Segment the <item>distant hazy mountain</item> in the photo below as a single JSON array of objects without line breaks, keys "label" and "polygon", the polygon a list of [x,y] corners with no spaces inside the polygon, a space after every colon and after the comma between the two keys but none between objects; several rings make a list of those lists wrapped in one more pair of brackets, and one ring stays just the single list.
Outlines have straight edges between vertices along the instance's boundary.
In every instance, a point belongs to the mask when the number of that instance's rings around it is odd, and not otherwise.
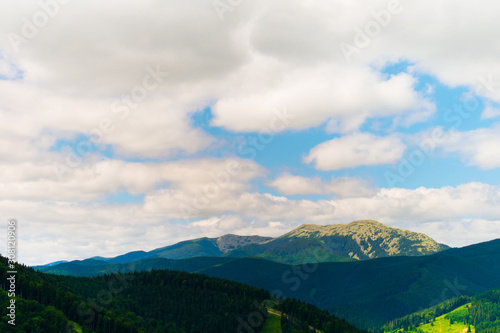
[{"label": "distant hazy mountain", "polygon": [[69,261],[63,260],[62,261],[58,261],[43,265],[38,266],[34,266],[33,268],[48,267],[54,266],[59,264],[66,263]]},{"label": "distant hazy mountain", "polygon": [[[95,260],[116,264],[122,264],[142,260],[154,258],[181,259],[200,257],[218,257],[234,249],[251,244],[258,244],[267,242],[274,239],[270,237],[254,236],[241,236],[229,234],[216,238],[207,238],[207,237],[184,241],[147,252],[143,251],[134,251],[113,258],[93,257],[88,259]],[[34,268],[45,267],[43,266],[37,266]]]},{"label": "distant hazy mountain", "polygon": [[269,237],[253,236],[239,236],[237,235],[229,234],[216,238],[202,238],[184,241],[179,243],[150,251],[149,254],[158,257],[173,259],[182,259],[203,256],[210,256],[215,257],[220,256],[229,251],[245,245],[263,243],[273,239]]},{"label": "distant hazy mountain", "polygon": [[262,244],[253,244],[241,247],[225,254],[232,257],[243,257],[256,256],[284,263],[297,264],[312,262],[343,261],[371,259],[392,256],[416,256],[432,254],[450,248],[445,245],[436,242],[424,234],[393,228],[372,220],[362,220],[345,224],[329,225],[324,226],[309,224],[305,224],[278,238]]}]

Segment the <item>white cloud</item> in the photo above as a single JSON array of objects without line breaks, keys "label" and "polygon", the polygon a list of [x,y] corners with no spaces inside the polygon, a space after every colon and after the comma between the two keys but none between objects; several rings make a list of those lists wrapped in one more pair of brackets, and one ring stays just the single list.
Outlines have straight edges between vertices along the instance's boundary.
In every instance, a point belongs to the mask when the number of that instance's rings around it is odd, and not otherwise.
[{"label": "white cloud", "polygon": [[332,193],[341,198],[358,197],[368,197],[374,195],[377,191],[366,181],[361,179],[355,178],[343,177],[345,178],[339,178],[333,179],[325,185],[326,192]]},{"label": "white cloud", "polygon": [[447,221],[458,220],[466,216],[475,216],[490,220],[495,220],[500,208],[495,205],[500,202],[500,196],[497,191],[499,187],[480,183],[469,183],[455,187],[429,188],[421,187],[414,190],[397,188],[381,189],[375,196],[368,198],[350,198],[334,201],[337,216],[347,218],[351,216],[369,216],[391,223],[419,223],[435,221]]},{"label": "white cloud", "polygon": [[[346,17],[338,15],[341,4],[316,4],[309,6],[293,2],[258,2],[244,5],[226,15],[231,17],[221,23],[211,3],[203,1],[185,3],[149,0],[138,5],[113,1],[96,5],[100,10],[96,11],[92,2],[68,4],[33,38],[21,46],[16,60],[25,73],[25,82],[49,90],[78,96],[107,98],[129,93],[131,89],[143,80],[147,65],[169,73],[168,77],[155,95],[174,96],[178,102],[176,107],[186,113],[215,101],[213,124],[237,131],[259,131],[268,126],[272,108],[287,106],[297,118],[285,128],[302,129],[319,125],[331,119],[344,124],[342,131],[356,130],[368,117],[399,116],[408,118],[407,123],[423,120],[411,116],[414,112],[427,115],[435,110],[433,104],[414,91],[416,78],[406,72],[386,78],[367,64],[347,66],[338,49],[339,40],[350,31],[344,27],[352,20],[352,13]],[[28,7],[12,3],[0,29],[20,34],[23,22],[12,18],[14,12],[29,17],[41,9],[37,6]],[[143,120],[133,127],[139,132],[158,133],[166,124],[159,123],[153,127]],[[125,147],[140,140],[134,138],[120,143]],[[5,39],[0,49],[8,50],[12,47]],[[188,129],[184,123],[178,133]],[[130,127],[124,127],[124,131],[130,132]],[[158,103],[165,104],[165,97]],[[153,117],[159,114],[149,111]],[[171,132],[179,127],[171,126]],[[191,141],[180,139],[179,143]],[[84,20],[85,15],[93,20]]]},{"label": "white cloud", "polygon": [[35,200],[70,200],[83,201],[102,200],[108,195],[123,191],[136,195],[144,193],[151,193],[159,186],[166,186],[166,191],[174,189],[182,189],[189,192],[203,191],[207,185],[216,184],[220,187],[241,190],[247,188],[247,182],[264,174],[264,169],[251,161],[239,159],[203,159],[199,160],[183,160],[174,162],[158,163],[150,163],[128,162],[113,160],[105,160],[72,169],[60,179],[52,164],[40,165],[32,163],[27,163],[12,165],[0,165],[0,178],[4,179],[0,185],[0,198],[6,199]]},{"label": "white cloud", "polygon": [[[236,131],[262,131],[269,126],[273,109],[285,106],[294,117],[285,128],[294,129],[302,129],[318,126],[330,120],[342,123],[340,127],[329,126],[330,132],[346,132],[357,130],[368,118],[394,116],[400,116],[405,119],[408,125],[417,121],[421,121],[434,112],[434,106],[414,91],[415,78],[404,73],[386,78],[368,68],[355,68],[339,64],[318,65],[307,68],[298,68],[281,64],[274,59],[263,58],[259,56],[256,61],[237,74],[238,78],[248,82],[245,86],[232,85],[229,91],[217,101],[213,108],[214,119],[212,124]],[[414,114],[426,114],[419,119]]]},{"label": "white cloud", "polygon": [[[26,74],[25,82],[49,90],[80,96],[114,97],[128,92],[143,79],[146,66],[158,66],[169,73],[169,78],[162,85],[161,94],[175,96],[183,113],[215,101],[213,124],[237,131],[259,131],[268,126],[272,108],[287,106],[296,118],[287,128],[301,129],[320,125],[331,120],[329,130],[343,133],[355,130],[369,117],[403,117],[397,123],[404,127],[425,120],[434,112],[434,105],[415,91],[416,77],[411,73],[403,73],[388,78],[377,71],[389,62],[404,60],[414,63],[413,69],[428,72],[447,84],[477,86],[481,76],[487,78],[496,68],[495,58],[490,56],[496,43],[497,3],[491,0],[479,7],[465,1],[402,3],[402,13],[392,16],[390,22],[349,66],[338,46],[343,42],[352,42],[357,30],[374,20],[372,12],[384,10],[388,5],[387,1],[336,3],[275,1],[255,1],[238,6],[221,21],[211,3],[202,0],[187,3],[149,0],[139,4],[111,1],[103,3],[92,1],[64,5],[53,19],[26,43],[21,45],[17,56],[10,54]],[[0,16],[0,30],[21,34],[24,16],[29,19],[41,8],[37,5],[10,3]],[[133,147],[125,153],[138,154],[144,147],[134,146],[140,135],[122,140],[118,135],[109,143]],[[159,133],[166,124],[159,123],[155,125],[142,121],[134,127],[140,133]],[[0,47],[6,54],[12,48],[7,38],[0,42]],[[171,142],[172,137],[151,138],[156,142]],[[190,130],[185,121],[176,136]],[[421,14],[426,14],[426,25],[421,24]],[[171,146],[158,148],[155,152],[169,150]],[[468,53],[460,52],[468,44]],[[480,27],[475,23],[479,20],[484,23]],[[169,128],[174,133],[177,126]],[[500,96],[497,91],[491,97]],[[191,141],[180,139],[178,143]],[[131,126],[123,130],[130,132]]]},{"label": "white cloud", "polygon": [[[21,66],[26,72],[26,79],[38,85],[53,88],[60,88],[80,94],[96,93],[103,95],[122,93],[142,80],[145,67],[159,65],[163,70],[168,71],[177,85],[197,79],[208,78],[231,70],[245,58],[245,54],[232,35],[232,31],[220,22],[213,8],[212,3],[201,1],[182,3],[175,1],[163,1],[147,0],[140,3],[125,3],[118,1],[100,2],[91,0],[85,3],[74,2],[61,7],[57,15],[32,38],[19,46],[18,59]],[[41,11],[40,7],[34,3],[30,6],[13,3],[3,10],[0,29],[23,36],[23,17],[30,21],[35,13]],[[5,38],[0,47],[12,53],[11,43]]]},{"label": "white cloud", "polygon": [[440,140],[435,141],[436,146],[440,147],[445,153],[457,153],[465,163],[470,166],[476,166],[482,169],[494,169],[500,167],[500,152],[498,148],[500,145],[500,123],[496,123],[489,128],[483,128],[467,131],[460,131],[452,130],[445,132],[441,132]]},{"label": "white cloud", "polygon": [[494,106],[490,103],[487,103],[481,115],[481,119],[489,119],[496,118],[500,117],[500,108]]},{"label": "white cloud", "polygon": [[[428,0],[416,2],[400,2],[403,9],[401,13],[393,16],[390,23],[369,46],[362,50],[355,60],[364,63],[372,63],[378,61],[383,64],[385,60],[391,60],[395,62],[404,59],[416,64],[413,69],[426,72],[437,77],[442,82],[451,86],[466,85],[474,88],[481,86],[480,77],[487,78],[494,72],[494,82],[498,81],[498,65],[492,55],[498,52],[499,47],[497,42],[499,22],[495,14],[500,8],[500,4],[492,0],[482,1],[482,6],[478,7],[467,1],[455,1],[449,0],[438,2]],[[351,13],[351,23],[345,26],[351,27],[351,36],[346,41],[352,40],[355,27],[363,28],[367,21],[373,20],[369,10],[378,11],[387,7],[388,1],[374,2],[359,4],[363,1],[354,1],[354,5],[362,6],[361,10]],[[496,90],[491,96],[498,99],[500,95],[500,90]],[[462,52],[464,45],[467,45],[468,52]],[[481,25],[476,25],[477,20],[481,20]],[[481,91],[485,94],[487,90],[482,87]],[[425,25],[421,22],[425,15]]]},{"label": "white cloud", "polygon": [[268,185],[276,189],[281,193],[285,195],[293,195],[297,194],[306,195],[312,195],[325,194],[324,187],[322,181],[319,177],[309,178],[304,177],[300,176],[295,176],[288,174],[286,174],[279,177],[273,181],[268,183]]},{"label": "white cloud", "polygon": [[428,235],[432,235],[436,241],[452,246],[456,246],[458,247],[473,243],[478,243],[491,240],[496,238],[500,238],[500,220],[489,220],[478,218],[463,218],[445,222],[440,221],[418,224],[417,224],[412,227],[414,231],[423,233]]},{"label": "white cloud", "polygon": [[[500,211],[500,187],[479,183],[468,183],[456,187],[428,188],[422,187],[414,190],[397,188],[383,189],[372,198],[351,198],[339,200],[332,202],[335,208],[335,220],[345,221],[352,219],[358,219],[371,218],[396,227],[423,232],[441,242],[454,246],[459,246],[477,242],[485,241],[500,237],[500,225],[498,218]],[[455,234],[449,230],[461,230],[468,232]],[[489,232],[485,231],[488,226],[490,228]],[[474,228],[478,228],[477,233]]]},{"label": "white cloud", "polygon": [[300,176],[296,176],[288,174],[284,174],[267,184],[276,189],[281,193],[285,195],[325,195],[332,194],[338,197],[363,197],[375,195],[376,190],[369,185],[367,181],[361,179],[345,177],[343,178],[333,178],[329,181],[324,181],[317,177],[309,178]]},{"label": "white cloud", "polygon": [[[58,94],[18,82],[0,81],[0,97],[3,102],[0,111],[0,130],[4,136],[19,137],[24,140],[31,141],[35,140],[53,144],[56,138],[73,139],[80,135],[93,135],[94,140],[82,140],[94,150],[101,145],[112,144],[117,153],[128,156],[151,157],[167,157],[176,156],[180,152],[191,154],[211,144],[214,140],[200,130],[191,128],[188,112],[185,105],[173,101],[171,97],[157,96],[161,91],[151,91],[145,100],[130,107],[120,99],[86,98],[73,98],[69,96]],[[51,145],[42,147],[47,150]]]},{"label": "white cloud", "polygon": [[396,163],[401,157],[406,147],[397,136],[380,137],[369,133],[356,133],[327,141],[322,143],[315,147],[310,151],[309,155],[304,158],[304,162],[309,164],[314,163],[316,169],[323,170],[337,170],[356,167],[364,165],[375,165]]}]

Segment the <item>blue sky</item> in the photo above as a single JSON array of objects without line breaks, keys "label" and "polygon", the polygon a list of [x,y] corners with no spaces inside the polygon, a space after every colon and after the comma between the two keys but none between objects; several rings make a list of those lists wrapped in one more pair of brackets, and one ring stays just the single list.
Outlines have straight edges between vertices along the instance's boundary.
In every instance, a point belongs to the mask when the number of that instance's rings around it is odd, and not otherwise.
[{"label": "blue sky", "polygon": [[[54,14],[35,3],[0,4],[0,201],[4,219],[16,217],[21,225],[19,260],[33,265],[57,260],[116,255],[135,250],[149,250],[190,238],[228,234],[279,236],[304,223],[333,224],[373,218],[390,226],[426,233],[437,241],[458,247],[500,237],[500,69],[498,62],[500,34],[497,3],[488,0],[481,8],[467,1],[421,2],[416,3],[377,1],[324,2],[313,0],[282,0],[242,2],[223,14],[207,1],[150,0],[125,3],[113,0],[104,4],[76,3],[60,4]],[[41,15],[51,18],[45,23],[32,21]]]}]

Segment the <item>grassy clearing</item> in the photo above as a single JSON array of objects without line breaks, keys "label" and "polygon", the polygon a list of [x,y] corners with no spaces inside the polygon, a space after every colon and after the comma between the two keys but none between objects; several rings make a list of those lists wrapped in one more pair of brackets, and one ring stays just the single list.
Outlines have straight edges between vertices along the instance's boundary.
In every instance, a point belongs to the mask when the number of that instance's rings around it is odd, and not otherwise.
[{"label": "grassy clearing", "polygon": [[281,333],[281,319],[278,315],[270,313],[269,316],[263,326],[261,333]]},{"label": "grassy clearing", "polygon": [[[418,326],[416,330],[410,331],[408,332],[435,333],[467,333],[469,325],[464,325],[463,318],[468,315],[468,308],[471,304],[466,304],[454,310],[449,313],[436,318],[434,322]],[[397,330],[393,332],[396,333],[407,332],[409,331]],[[475,328],[471,324],[471,332],[475,333]],[[453,321],[453,324],[450,324],[450,318],[457,319]]]}]

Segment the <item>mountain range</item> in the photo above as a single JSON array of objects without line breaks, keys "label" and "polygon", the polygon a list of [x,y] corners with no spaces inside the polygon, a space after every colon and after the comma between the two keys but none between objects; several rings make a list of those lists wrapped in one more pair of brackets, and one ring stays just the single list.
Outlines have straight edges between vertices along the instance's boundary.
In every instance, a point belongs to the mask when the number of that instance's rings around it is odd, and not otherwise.
[{"label": "mountain range", "polygon": [[207,237],[184,241],[171,245],[152,250],[148,252],[142,251],[137,251],[131,252],[111,258],[97,257],[89,258],[112,263],[123,263],[152,258],[183,259],[197,257],[218,257],[224,255],[232,250],[251,244],[260,244],[274,239],[270,237],[252,236],[241,236],[229,234],[216,238],[207,238]]},{"label": "mountain range", "polygon": [[[324,226],[309,224],[305,224],[277,238],[257,236],[241,236],[230,234],[215,238],[201,238],[184,241],[147,252],[143,251],[130,252],[113,258],[95,257],[90,259],[116,264],[120,264],[152,258],[183,259],[198,257],[258,257],[288,264],[303,264],[311,262],[338,262],[370,259],[393,256],[416,256],[432,254],[450,248],[436,242],[424,234],[393,228],[372,220],[361,220],[345,224],[329,225]],[[55,266],[54,263],[45,266]]]}]

